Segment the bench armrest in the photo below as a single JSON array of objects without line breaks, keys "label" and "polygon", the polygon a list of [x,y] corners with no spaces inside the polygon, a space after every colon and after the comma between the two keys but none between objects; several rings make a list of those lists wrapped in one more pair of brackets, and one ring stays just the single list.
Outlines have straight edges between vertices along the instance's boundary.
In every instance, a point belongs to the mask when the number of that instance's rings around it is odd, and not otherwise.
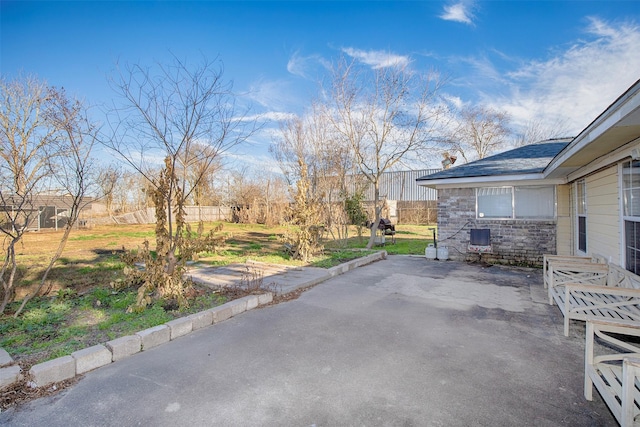
[{"label": "bench armrest", "polygon": [[[588,318],[587,323],[587,329],[585,351],[585,372],[584,395],[587,400],[592,400],[594,384],[609,407],[619,423],[624,426],[633,425],[633,420],[637,413],[635,401],[638,401],[636,381],[640,373],[640,361],[636,360],[640,358],[640,347],[624,340],[624,336],[640,337],[640,324],[636,322],[620,321],[607,321]],[[596,336],[608,346],[608,354],[594,356],[594,342]]]}]

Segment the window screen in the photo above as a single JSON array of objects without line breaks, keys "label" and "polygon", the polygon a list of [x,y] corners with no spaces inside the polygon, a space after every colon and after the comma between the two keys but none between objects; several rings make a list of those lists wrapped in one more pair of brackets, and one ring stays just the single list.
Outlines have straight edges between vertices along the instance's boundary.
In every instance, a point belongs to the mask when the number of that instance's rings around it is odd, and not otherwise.
[{"label": "window screen", "polygon": [[477,206],[478,212],[477,216],[480,218],[512,218],[512,187],[490,187],[488,188],[479,188],[477,192]]},{"label": "window screen", "polygon": [[538,187],[514,187],[515,193],[515,218],[521,218],[554,219],[555,205],[554,188],[549,186],[540,186]]},{"label": "window screen", "polygon": [[477,189],[477,217],[481,219],[551,219],[555,218],[555,190],[553,186],[519,186],[517,187],[486,187]]}]

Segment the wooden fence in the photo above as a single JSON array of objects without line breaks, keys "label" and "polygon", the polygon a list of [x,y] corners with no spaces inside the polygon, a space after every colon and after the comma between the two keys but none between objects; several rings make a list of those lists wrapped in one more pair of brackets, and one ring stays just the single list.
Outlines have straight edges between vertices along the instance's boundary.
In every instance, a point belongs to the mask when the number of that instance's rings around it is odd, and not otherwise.
[{"label": "wooden fence", "polygon": [[[230,221],[232,217],[231,208],[222,206],[189,206],[185,208],[187,222],[196,222],[203,221],[207,222],[214,221]],[[149,208],[137,211],[111,217],[95,218],[91,218],[89,221],[94,224],[106,224],[110,223],[121,224],[148,224],[155,223],[155,208]]]}]

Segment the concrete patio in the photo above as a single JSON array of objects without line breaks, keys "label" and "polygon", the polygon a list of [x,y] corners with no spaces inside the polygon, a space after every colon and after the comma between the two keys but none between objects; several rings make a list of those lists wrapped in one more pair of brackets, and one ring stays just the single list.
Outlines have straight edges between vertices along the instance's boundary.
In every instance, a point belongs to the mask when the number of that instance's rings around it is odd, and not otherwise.
[{"label": "concrete patio", "polygon": [[94,426],[118,425],[323,426],[352,425],[381,426],[554,426],[559,425],[588,426],[618,425],[596,392],[593,403],[583,398],[584,323],[573,323],[568,339],[563,336],[561,315],[557,307],[549,305],[542,284],[542,271],[427,260],[422,257],[393,256],[328,280],[303,293],[297,300],[251,311],[86,374],[76,385],[56,395],[0,414],[1,425]]}]

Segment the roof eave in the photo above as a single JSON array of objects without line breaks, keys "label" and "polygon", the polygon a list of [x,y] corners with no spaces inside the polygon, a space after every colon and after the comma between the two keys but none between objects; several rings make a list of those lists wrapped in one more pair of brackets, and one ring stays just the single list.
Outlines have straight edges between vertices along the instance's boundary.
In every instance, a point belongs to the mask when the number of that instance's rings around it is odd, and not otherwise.
[{"label": "roof eave", "polygon": [[636,96],[640,91],[640,80],[638,80],[623,94],[592,122],[557,155],[551,161],[545,169],[544,173],[546,177],[555,177],[559,173],[554,173],[574,155],[596,141],[601,136],[615,125],[629,113],[640,107],[640,97]]},{"label": "roof eave", "polygon": [[540,173],[516,174],[468,177],[417,180],[418,185],[436,189],[441,188],[456,188],[475,187],[487,185],[509,185],[515,183],[526,181],[528,185],[544,184],[546,185],[565,184],[567,180],[563,178],[551,179],[546,178],[542,172]]}]

